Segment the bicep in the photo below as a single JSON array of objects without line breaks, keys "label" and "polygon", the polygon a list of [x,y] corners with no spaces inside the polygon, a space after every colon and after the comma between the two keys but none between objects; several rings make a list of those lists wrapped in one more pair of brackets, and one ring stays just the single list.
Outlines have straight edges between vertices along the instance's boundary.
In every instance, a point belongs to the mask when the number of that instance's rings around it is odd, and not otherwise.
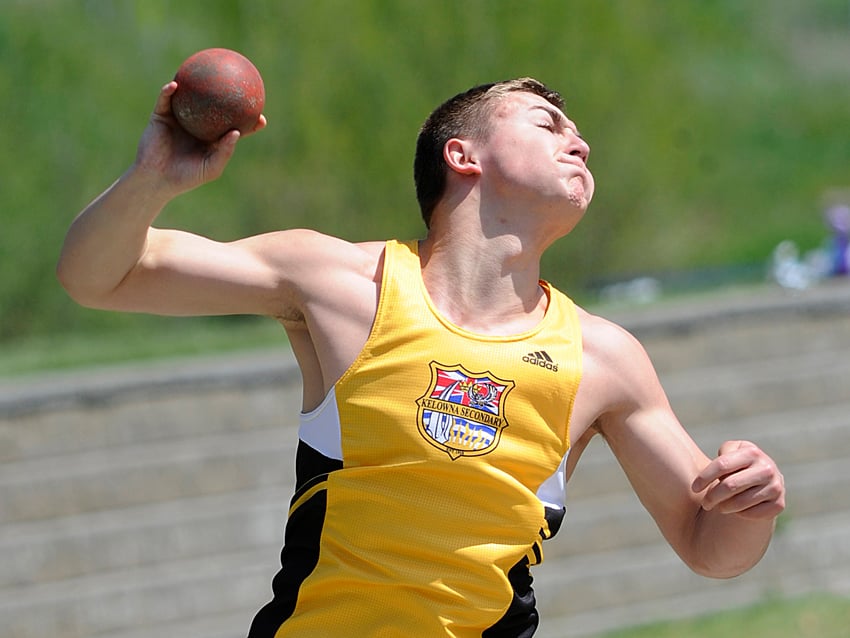
[{"label": "bicep", "polygon": [[113,309],[167,315],[272,314],[286,304],[287,290],[278,268],[268,257],[275,244],[285,244],[285,237],[260,236],[234,242],[224,243],[183,231],[150,228],[144,253],[136,265],[109,296],[106,305]]}]

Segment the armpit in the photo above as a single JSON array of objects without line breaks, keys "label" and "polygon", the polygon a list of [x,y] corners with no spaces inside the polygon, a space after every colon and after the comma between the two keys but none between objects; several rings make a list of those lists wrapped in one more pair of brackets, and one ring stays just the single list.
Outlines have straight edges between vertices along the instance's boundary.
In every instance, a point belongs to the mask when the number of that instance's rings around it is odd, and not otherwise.
[{"label": "armpit", "polygon": [[306,321],[303,312],[295,308],[287,309],[287,312],[275,316],[275,319],[283,325],[287,329],[304,329],[306,326]]}]

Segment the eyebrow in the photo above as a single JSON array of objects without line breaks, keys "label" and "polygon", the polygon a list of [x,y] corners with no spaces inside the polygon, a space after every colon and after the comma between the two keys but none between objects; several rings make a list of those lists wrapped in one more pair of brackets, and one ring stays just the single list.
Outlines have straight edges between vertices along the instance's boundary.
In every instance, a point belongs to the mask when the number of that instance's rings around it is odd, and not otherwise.
[{"label": "eyebrow", "polygon": [[583,139],[581,134],[574,125],[570,126],[571,123],[565,115],[560,111],[552,106],[540,104],[535,104],[531,106],[531,110],[540,110],[544,111],[550,115],[556,124],[564,128],[572,128],[573,131],[578,137]]}]

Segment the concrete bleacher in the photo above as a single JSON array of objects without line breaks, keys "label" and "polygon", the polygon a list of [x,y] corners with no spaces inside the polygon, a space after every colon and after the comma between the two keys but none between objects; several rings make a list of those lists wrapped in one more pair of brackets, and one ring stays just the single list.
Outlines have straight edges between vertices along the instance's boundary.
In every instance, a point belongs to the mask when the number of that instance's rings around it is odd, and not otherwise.
[{"label": "concrete bleacher", "polygon": [[[276,571],[292,483],[300,386],[294,361],[288,352],[275,350],[0,380],[0,625],[4,638],[138,638],[149,636],[231,638],[244,635],[254,613],[270,596],[270,580]],[[789,504],[771,548],[758,566],[740,578],[715,582],[690,573],[671,552],[631,491],[614,459],[601,440],[592,442],[571,482],[568,516],[557,538],[546,545],[546,561],[535,573],[542,618],[539,636],[592,636],[612,628],[745,605],[772,596],[792,596],[821,591],[850,596],[850,282],[836,281],[792,295],[774,288],[714,294],[605,313],[638,335],[651,355],[679,417],[708,454],[726,439],[753,438],[778,460],[786,479]]]}]

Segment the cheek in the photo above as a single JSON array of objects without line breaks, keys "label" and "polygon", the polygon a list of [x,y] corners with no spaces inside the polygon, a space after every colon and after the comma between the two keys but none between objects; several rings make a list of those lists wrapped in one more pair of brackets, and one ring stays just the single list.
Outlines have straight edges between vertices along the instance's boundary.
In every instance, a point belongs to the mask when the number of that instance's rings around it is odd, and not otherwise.
[{"label": "cheek", "polygon": [[518,150],[514,152],[507,150],[491,163],[491,171],[505,180],[512,182],[523,182],[527,181],[535,175],[534,165]]}]

